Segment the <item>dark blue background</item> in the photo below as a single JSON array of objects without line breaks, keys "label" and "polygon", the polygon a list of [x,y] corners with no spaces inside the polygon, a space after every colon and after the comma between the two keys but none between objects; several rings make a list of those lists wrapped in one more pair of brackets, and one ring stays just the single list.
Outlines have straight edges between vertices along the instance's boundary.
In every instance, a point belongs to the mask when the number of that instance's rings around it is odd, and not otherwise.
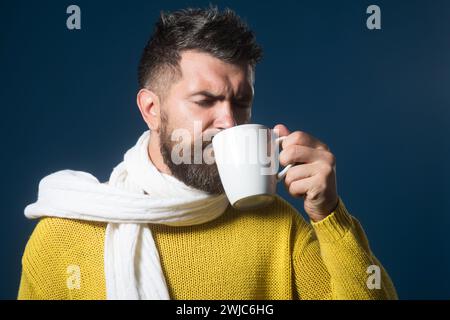
[{"label": "dark blue background", "polygon": [[[213,2],[223,8],[228,5],[247,20],[265,50],[265,57],[257,69],[254,122],[272,126],[280,121],[290,128],[309,132],[329,145],[337,158],[338,191],[351,213],[361,221],[371,242],[372,249],[389,271],[402,299],[450,298],[449,182],[450,174],[449,122],[450,82],[450,1],[313,1],[235,1]],[[107,179],[113,167],[145,128],[135,103],[137,63],[142,49],[149,36],[160,10],[169,10],[192,6],[206,6],[208,1],[76,1],[82,12],[82,31],[69,31],[66,27],[66,8],[72,1],[0,1],[1,179],[1,298],[15,298],[19,283],[21,255],[34,224],[23,217],[23,208],[36,199],[38,183],[42,177],[54,171],[67,168],[91,172],[102,180]],[[371,4],[380,5],[382,13],[382,30],[371,31],[366,28],[366,7]],[[302,201],[288,198],[302,212]],[[287,197],[284,187],[279,191]]]}]

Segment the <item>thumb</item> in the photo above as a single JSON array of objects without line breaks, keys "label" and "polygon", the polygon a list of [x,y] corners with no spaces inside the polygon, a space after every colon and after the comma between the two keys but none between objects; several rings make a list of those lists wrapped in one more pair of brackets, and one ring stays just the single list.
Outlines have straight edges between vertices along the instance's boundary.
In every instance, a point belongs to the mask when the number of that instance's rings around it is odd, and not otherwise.
[{"label": "thumb", "polygon": [[280,137],[282,136],[286,136],[290,134],[290,132],[288,128],[285,125],[281,124],[277,124],[274,128],[275,133]]}]

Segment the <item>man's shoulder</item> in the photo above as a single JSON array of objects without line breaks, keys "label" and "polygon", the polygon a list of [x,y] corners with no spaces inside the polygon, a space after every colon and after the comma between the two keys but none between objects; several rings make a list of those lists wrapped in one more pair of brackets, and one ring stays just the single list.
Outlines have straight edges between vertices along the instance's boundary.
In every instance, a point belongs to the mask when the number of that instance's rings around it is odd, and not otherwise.
[{"label": "man's shoulder", "polygon": [[38,222],[33,233],[39,236],[44,236],[48,238],[60,239],[59,238],[69,239],[73,238],[78,240],[82,237],[85,237],[92,234],[93,235],[104,234],[106,226],[106,223],[100,222],[88,221],[73,219],[54,217],[42,217]]},{"label": "man's shoulder", "polygon": [[42,257],[48,256],[49,258],[54,259],[59,256],[64,255],[72,250],[76,250],[79,248],[92,248],[92,246],[99,245],[103,246],[104,236],[105,235],[106,223],[85,221],[54,217],[42,217],[37,223],[27,243],[24,255],[24,257],[38,255]]},{"label": "man's shoulder", "polygon": [[[104,238],[106,224],[52,217],[44,217],[39,220],[28,241],[22,257],[22,281],[26,281],[28,287],[32,289],[37,296],[44,299],[71,299],[75,291],[71,290],[67,283],[71,276],[82,273],[84,287],[88,290],[94,288],[100,288],[98,292],[103,292],[101,288],[103,273],[95,268],[103,262]],[[94,281],[97,285],[91,286]]]}]

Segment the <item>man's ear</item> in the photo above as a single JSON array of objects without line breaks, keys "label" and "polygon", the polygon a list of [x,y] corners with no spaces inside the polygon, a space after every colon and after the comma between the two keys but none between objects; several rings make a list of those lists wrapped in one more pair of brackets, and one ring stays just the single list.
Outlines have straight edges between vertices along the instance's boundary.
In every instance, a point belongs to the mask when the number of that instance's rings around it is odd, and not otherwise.
[{"label": "man's ear", "polygon": [[160,100],[158,96],[153,92],[147,89],[143,88],[138,92],[137,97],[137,104],[144,120],[150,129],[153,131],[159,132],[160,126]]}]

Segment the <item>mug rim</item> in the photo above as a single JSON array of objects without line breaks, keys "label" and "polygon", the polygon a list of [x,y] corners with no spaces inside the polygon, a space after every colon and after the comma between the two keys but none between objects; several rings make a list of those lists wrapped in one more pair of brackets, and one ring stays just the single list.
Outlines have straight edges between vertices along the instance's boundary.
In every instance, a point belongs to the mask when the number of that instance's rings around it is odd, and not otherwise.
[{"label": "mug rim", "polygon": [[231,127],[221,131],[215,135],[214,136],[212,139],[212,141],[218,136],[227,131],[237,130],[242,128],[245,127],[260,127],[266,129],[270,129],[270,128],[264,125],[260,124],[250,123],[251,124],[246,124],[238,125]]}]

